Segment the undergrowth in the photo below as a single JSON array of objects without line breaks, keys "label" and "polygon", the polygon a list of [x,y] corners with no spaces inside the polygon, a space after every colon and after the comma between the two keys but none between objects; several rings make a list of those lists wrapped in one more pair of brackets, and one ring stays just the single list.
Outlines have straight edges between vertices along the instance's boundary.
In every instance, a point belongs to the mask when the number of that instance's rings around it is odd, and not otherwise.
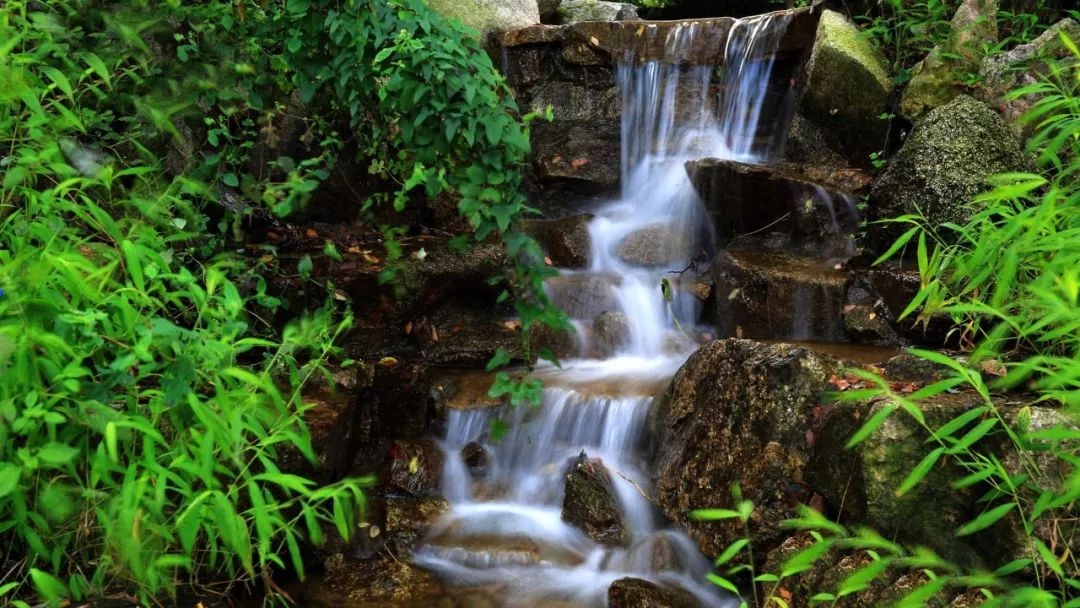
[{"label": "undergrowth", "polygon": [[[365,479],[346,479],[326,486],[280,469],[283,456],[316,458],[305,423],[302,387],[339,354],[334,344],[352,324],[348,309],[332,302],[281,327],[268,322],[283,305],[267,285],[275,268],[235,254],[245,223],[259,210],[281,217],[302,209],[347,153],[354,151],[384,185],[357,203],[358,219],[373,224],[382,206],[401,210],[442,194],[453,196],[472,230],[457,242],[501,237],[515,263],[502,297],[513,298],[526,332],[536,323],[566,323],[548,303],[541,284],[550,273],[535,242],[516,229],[525,206],[518,168],[528,151],[527,124],[471,32],[437,17],[419,0],[303,0],[184,3],[13,0],[0,5],[0,603],[20,606],[91,600],[115,591],[130,594],[142,605],[170,604],[184,586],[219,591],[255,582],[272,591],[276,574],[303,571],[305,546],[319,543],[330,529],[348,539],[363,512]],[[285,118],[298,118],[304,132],[300,152],[261,160]],[[497,388],[519,402],[537,400],[540,387],[501,376]],[[380,224],[392,259],[402,228],[391,221]],[[290,117],[292,95],[318,111]]]}]

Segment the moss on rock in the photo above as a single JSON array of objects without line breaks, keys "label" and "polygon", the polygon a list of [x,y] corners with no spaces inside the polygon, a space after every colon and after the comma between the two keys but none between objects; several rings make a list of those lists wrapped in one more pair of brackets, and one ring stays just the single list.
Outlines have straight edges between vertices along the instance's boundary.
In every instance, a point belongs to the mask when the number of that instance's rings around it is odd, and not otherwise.
[{"label": "moss on rock", "polygon": [[[974,211],[969,201],[988,187],[988,178],[996,173],[1029,170],[1029,163],[1021,149],[1020,143],[1000,116],[982,103],[966,95],[960,95],[951,102],[929,112],[919,121],[901,149],[890,161],[888,168],[871,190],[870,220],[893,218],[912,213],[921,213],[933,227],[949,222],[963,225]],[[898,226],[872,224],[867,241],[872,250],[879,253],[887,249],[902,230]]]},{"label": "moss on rock", "polygon": [[861,164],[867,164],[869,153],[879,149],[884,138],[886,124],[878,118],[885,109],[887,98],[892,86],[883,58],[870,44],[853,23],[838,12],[827,10],[822,13],[818,26],[816,42],[807,66],[807,85],[800,105],[803,115],[815,124],[835,135],[848,158]]},{"label": "moss on rock", "polygon": [[536,0],[426,0],[429,6],[445,18],[457,20],[483,34],[494,31],[516,29],[530,26],[540,22],[539,9]]}]

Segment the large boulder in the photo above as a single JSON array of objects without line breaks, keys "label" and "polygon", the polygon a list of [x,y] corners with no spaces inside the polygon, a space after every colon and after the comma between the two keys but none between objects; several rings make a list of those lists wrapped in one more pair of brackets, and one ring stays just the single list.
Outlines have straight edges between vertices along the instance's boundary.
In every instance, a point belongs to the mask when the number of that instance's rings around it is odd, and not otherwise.
[{"label": "large boulder", "polygon": [[540,23],[540,13],[537,0],[428,0],[428,4],[436,11],[445,17],[458,20],[482,33],[523,28]]},{"label": "large boulder", "polygon": [[953,34],[946,45],[937,46],[921,61],[914,68],[912,77],[903,93],[900,104],[900,113],[905,117],[913,120],[930,110],[949,102],[963,91],[962,84],[964,75],[978,72],[983,46],[996,42],[998,37],[996,17],[998,8],[998,0],[964,0],[950,23]]},{"label": "large boulder", "polygon": [[608,593],[608,606],[623,608],[697,608],[700,604],[699,600],[690,593],[682,589],[661,585],[641,579],[628,577],[616,580],[610,585]]},{"label": "large boulder", "polygon": [[690,516],[691,510],[706,508],[733,508],[732,485],[740,485],[743,496],[755,505],[748,529],[755,550],[772,546],[785,536],[779,523],[792,514],[792,499],[787,487],[802,481],[802,472],[810,456],[807,438],[808,425],[822,392],[827,389],[830,376],[840,373],[842,365],[839,361],[790,344],[770,344],[746,340],[730,339],[711,342],[694,353],[677,373],[657,410],[658,452],[656,462],[656,501],[665,515],[685,529],[706,555],[716,556],[729,544],[747,533],[739,520],[697,521]]},{"label": "large boulder", "polygon": [[822,13],[818,26],[816,41],[806,68],[807,79],[800,105],[801,114],[836,138],[842,152],[850,161],[864,166],[869,163],[869,153],[880,150],[888,127],[878,116],[887,109],[887,99],[892,87],[882,56],[874,49],[854,24],[838,12],[827,10]]},{"label": "large boulder", "polygon": [[[951,102],[929,112],[917,123],[901,149],[890,161],[885,173],[871,188],[869,220],[879,220],[893,218],[908,214],[922,214],[930,226],[939,226],[948,222],[964,224],[972,214],[971,198],[988,188],[988,178],[997,173],[1026,170],[1029,165],[1018,140],[1000,116],[982,103],[966,95],[960,95]],[[884,252],[904,228],[895,225],[871,223],[868,233],[868,244],[873,252]]]},{"label": "large boulder", "polygon": [[599,0],[564,0],[558,10],[562,23],[572,23],[582,21],[616,21],[638,19],[637,7],[632,4]]}]

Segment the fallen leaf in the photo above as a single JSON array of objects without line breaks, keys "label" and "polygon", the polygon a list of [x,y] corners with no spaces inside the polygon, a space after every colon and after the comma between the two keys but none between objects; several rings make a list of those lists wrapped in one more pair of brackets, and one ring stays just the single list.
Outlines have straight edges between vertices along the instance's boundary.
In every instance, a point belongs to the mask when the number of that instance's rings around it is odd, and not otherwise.
[{"label": "fallen leaf", "polygon": [[333,296],[335,300],[342,301],[347,301],[348,298],[346,294],[339,290],[334,290]]},{"label": "fallen leaf", "polygon": [[398,364],[398,360],[393,357],[388,356],[380,359],[378,365],[382,366],[387,367],[393,366]]},{"label": "fallen leaf", "polygon": [[579,158],[571,161],[571,167],[575,170],[579,169],[590,162],[589,159],[583,158]]},{"label": "fallen leaf", "polygon": [[813,448],[816,443],[816,436],[813,430],[807,430],[805,434],[806,443],[808,448]]},{"label": "fallen leaf", "polygon": [[371,525],[368,532],[370,538],[374,538],[378,536],[381,532],[380,528],[376,525]]},{"label": "fallen leaf", "polygon": [[813,493],[808,502],[808,506],[821,514],[825,514],[825,505],[823,496],[817,493]]},{"label": "fallen leaf", "polygon": [[410,460],[408,466],[408,470],[410,475],[414,475],[418,473],[419,469],[419,456],[413,456]]},{"label": "fallen leaf", "polygon": [[268,231],[266,237],[270,240],[278,240],[280,237],[277,233],[272,231]]},{"label": "fallen leaf", "polygon": [[380,262],[379,258],[372,255],[368,252],[362,252],[362,256],[365,261],[370,264],[377,264]]},{"label": "fallen leaf", "polygon": [[877,317],[876,313],[872,312],[868,314],[868,318],[869,320],[873,320]]},{"label": "fallen leaf", "polygon": [[515,320],[508,320],[503,322],[502,325],[507,329],[516,330],[521,328],[521,324],[520,320],[513,319]]},{"label": "fallen leaf", "polygon": [[856,307],[857,306],[853,304],[849,304],[845,306],[844,306],[842,311],[844,315],[848,314],[853,311]]},{"label": "fallen leaf", "polygon": [[405,324],[404,330],[407,335],[412,333],[413,325],[411,321],[410,321]]},{"label": "fallen leaf", "polygon": [[352,254],[360,254],[361,252],[360,248],[359,247],[354,245],[347,248],[346,252]]},{"label": "fallen leaf", "polygon": [[743,330],[741,326],[737,326],[736,329],[735,334],[736,332],[736,338],[741,339],[742,339],[743,335]]},{"label": "fallen leaf", "polygon": [[439,335],[437,329],[433,324],[430,328],[430,333],[432,341],[437,342],[439,341]]},{"label": "fallen leaf", "polygon": [[589,43],[595,46],[599,46],[600,44],[599,40],[595,37],[589,37]]},{"label": "fallen leaf", "polygon": [[558,163],[562,162],[563,158],[561,155],[557,155],[552,158],[552,163]]},{"label": "fallen leaf", "polygon": [[996,359],[989,359],[980,363],[980,367],[981,371],[987,374],[999,377],[1003,377],[1007,374],[1007,370],[1002,362]]},{"label": "fallen leaf", "polygon": [[550,257],[545,256],[544,259],[544,263],[549,266],[553,266],[553,262]]},{"label": "fallen leaf", "polygon": [[843,391],[848,389],[852,384],[845,379],[842,379],[835,375],[831,375],[827,381],[838,390]]},{"label": "fallen leaf", "polygon": [[314,229],[308,228],[304,231],[305,236],[309,238],[318,238],[318,234]]}]

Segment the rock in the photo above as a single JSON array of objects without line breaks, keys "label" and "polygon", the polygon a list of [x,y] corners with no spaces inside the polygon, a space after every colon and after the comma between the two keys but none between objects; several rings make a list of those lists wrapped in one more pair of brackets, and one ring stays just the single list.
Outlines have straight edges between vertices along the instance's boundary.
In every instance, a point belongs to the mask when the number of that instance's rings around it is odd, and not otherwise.
[{"label": "rock", "polygon": [[444,456],[441,449],[430,439],[394,441],[389,447],[384,471],[382,487],[387,495],[403,494],[414,497],[423,497],[439,495]]},{"label": "rock", "polygon": [[661,585],[640,579],[628,577],[616,580],[610,585],[608,592],[608,605],[612,607],[625,608],[698,608],[700,601],[692,594],[682,589]]},{"label": "rock", "polygon": [[562,0],[538,0],[538,10],[540,17],[540,22],[546,24],[558,23],[558,10]]},{"label": "rock", "polygon": [[350,606],[421,605],[436,608],[451,608],[454,604],[448,599],[446,591],[434,575],[398,559],[356,561],[339,554],[327,559],[324,564],[326,572],[323,581],[325,589],[318,590],[317,605],[334,606]]},{"label": "rock", "polygon": [[929,110],[946,104],[963,91],[962,83],[966,74],[978,72],[983,46],[997,42],[997,0],[965,0],[956,12],[951,22],[953,36],[945,47],[937,46],[921,61],[914,67],[912,78],[904,90],[900,104],[900,114],[913,121]]},{"label": "rock", "polygon": [[475,480],[481,480],[486,477],[491,458],[487,451],[481,444],[476,441],[471,441],[464,446],[461,451],[461,456],[471,476]]},{"label": "rock", "polygon": [[620,173],[620,134],[618,119],[598,119],[587,121],[560,120],[553,123],[535,123],[532,130],[533,156],[533,166],[537,180],[546,185],[564,187],[579,193],[589,194],[615,191],[619,185]]},{"label": "rock", "polygon": [[819,261],[776,252],[758,252],[727,250],[717,255],[712,264],[711,271],[714,284],[714,318],[717,334],[722,337],[832,341],[846,341],[841,314],[844,304],[846,273]]},{"label": "rock", "polygon": [[359,535],[383,536],[387,545],[398,555],[408,555],[426,535],[437,518],[451,508],[442,497],[423,497],[399,496],[387,498],[385,502],[385,522],[383,530],[373,530],[369,527],[358,531]]},{"label": "rock", "polygon": [[483,34],[491,32],[518,29],[540,23],[540,15],[537,0],[470,0],[466,2],[459,0],[428,0],[429,6],[446,18],[458,20]]},{"label": "rock", "polygon": [[568,24],[583,21],[617,21],[638,19],[637,7],[631,4],[598,0],[563,0],[558,12],[562,23]]},{"label": "rock", "polygon": [[630,531],[626,528],[609,472],[600,459],[587,459],[583,453],[567,474],[562,513],[562,519],[582,530],[586,535],[597,543],[613,546],[625,546],[630,538]]},{"label": "rock", "polygon": [[887,99],[892,87],[883,59],[856,26],[839,13],[826,9],[820,17],[816,39],[806,70],[807,78],[799,109],[804,116],[826,132],[836,137],[842,152],[847,159],[858,166],[869,166],[869,153],[881,150],[888,126],[878,116],[887,109]]},{"label": "rock", "polygon": [[755,510],[749,522],[749,533],[756,554],[762,556],[785,536],[779,523],[792,513],[791,502],[783,489],[790,480],[800,481],[810,454],[806,438],[813,410],[831,375],[841,373],[842,362],[790,344],[768,344],[748,340],[728,339],[711,342],[694,353],[680,369],[656,409],[658,426],[656,468],[657,502],[663,513],[686,531],[707,556],[715,556],[746,532],[738,520],[709,522],[691,519],[690,510],[705,508],[734,508],[731,486],[739,483],[743,497],[754,502]]},{"label": "rock", "polygon": [[616,249],[616,255],[625,263],[639,266],[652,268],[676,265],[691,257],[686,245],[686,239],[682,238],[676,228],[667,224],[653,224],[629,234],[620,241]]},{"label": "rock", "polygon": [[554,304],[566,312],[569,318],[591,320],[605,311],[616,310],[620,307],[615,287],[621,282],[620,276],[594,273],[567,273],[548,279],[545,284],[549,297]]},{"label": "rock", "polygon": [[834,150],[840,148],[839,142],[832,136],[799,113],[795,113],[792,117],[784,150],[785,158],[796,163],[802,163],[820,166],[831,166],[838,167],[847,165],[847,161]]},{"label": "rock", "polygon": [[628,345],[630,340],[630,329],[629,320],[623,312],[606,311],[599,314],[593,321],[591,340],[593,354],[596,358],[607,359]]},{"label": "rock", "polygon": [[[1030,166],[1021,149],[1019,142],[1002,118],[980,102],[966,95],[960,95],[946,105],[931,111],[918,121],[899,152],[891,159],[885,172],[871,189],[869,219],[873,221],[898,217],[905,214],[922,214],[930,226],[940,226],[946,223],[964,224],[973,212],[969,203],[975,195],[988,188],[988,178],[996,173],[1026,170]],[[883,253],[906,227],[893,224],[871,224],[867,232],[868,247],[877,254]]]},{"label": "rock", "polygon": [[899,339],[887,320],[875,307],[863,304],[849,304],[844,306],[843,319],[845,332],[852,341],[861,344],[887,345],[894,346],[899,344]]},{"label": "rock", "polygon": [[554,265],[558,267],[576,269],[588,267],[591,241],[588,225],[593,216],[589,214],[579,214],[556,220],[530,220],[524,223],[524,231],[534,237],[543,248]]},{"label": "rock", "polygon": [[1026,95],[1017,99],[1008,99],[1007,93],[1046,78],[1050,73],[1049,60],[1065,60],[1072,56],[1059,37],[1063,33],[1073,40],[1080,40],[1080,25],[1075,20],[1066,18],[1056,23],[1031,42],[1017,46],[1007,52],[991,55],[983,59],[979,73],[983,85],[976,92],[976,96],[997,109],[1010,124],[1017,135],[1029,136],[1033,126],[1021,124],[1020,118],[1042,96],[1038,95]]},{"label": "rock", "polygon": [[846,260],[853,249],[852,235],[858,231],[859,214],[853,197],[844,192],[833,190],[800,176],[789,174],[775,168],[751,165],[727,160],[710,158],[686,162],[686,169],[696,190],[703,200],[722,244],[741,235],[758,233],[765,229],[775,232],[787,232],[793,250],[825,259]]}]

